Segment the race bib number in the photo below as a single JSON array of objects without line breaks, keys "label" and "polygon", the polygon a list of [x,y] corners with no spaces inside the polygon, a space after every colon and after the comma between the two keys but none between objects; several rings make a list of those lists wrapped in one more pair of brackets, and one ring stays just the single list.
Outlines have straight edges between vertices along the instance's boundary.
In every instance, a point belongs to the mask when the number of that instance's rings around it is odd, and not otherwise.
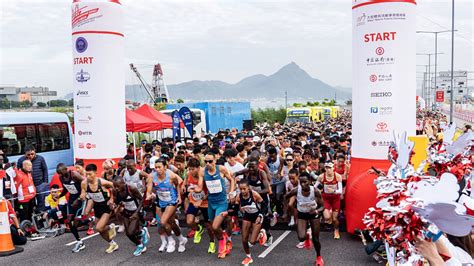
[{"label": "race bib number", "polygon": [[35,187],[33,185],[29,185],[31,186],[28,186],[28,189],[29,193],[34,193],[35,191]]},{"label": "race bib number", "polygon": [[9,181],[5,181],[5,189],[10,189],[11,187],[11,182]]},{"label": "race bib number", "polygon": [[137,210],[137,206],[135,202],[133,201],[127,201],[123,202],[124,204],[124,209],[128,211],[133,211]]},{"label": "race bib number", "polygon": [[97,192],[93,193],[88,193],[88,196],[95,202],[105,202],[105,199],[102,193],[100,192]]},{"label": "race bib number", "polygon": [[68,191],[71,194],[77,194],[79,193],[76,187],[73,185],[68,184],[64,184],[64,186]]},{"label": "race bib number", "polygon": [[222,191],[222,189],[221,180],[213,180],[209,181],[205,181],[206,183],[206,185],[210,194],[214,194],[221,193]]},{"label": "race bib number", "polygon": [[158,193],[158,197],[160,201],[166,202],[170,202],[172,199],[171,200],[171,195],[170,191],[159,191]]},{"label": "race bib number", "polygon": [[56,212],[58,219],[62,219],[63,217],[62,212],[59,210]]},{"label": "race bib number", "polygon": [[299,211],[304,212],[310,212],[316,209],[317,205],[316,202],[305,202],[307,203],[302,203],[298,206]]},{"label": "race bib number", "polygon": [[335,194],[337,189],[337,184],[332,184],[334,185],[324,185],[324,193],[329,194]]},{"label": "race bib number", "polygon": [[249,213],[250,214],[257,213],[258,211],[258,210],[255,204],[253,202],[253,204],[245,206],[244,206],[241,208],[243,212]]},{"label": "race bib number", "polygon": [[205,193],[201,191],[200,193],[192,192],[191,194],[192,198],[196,201],[199,201],[203,199],[205,195]]}]

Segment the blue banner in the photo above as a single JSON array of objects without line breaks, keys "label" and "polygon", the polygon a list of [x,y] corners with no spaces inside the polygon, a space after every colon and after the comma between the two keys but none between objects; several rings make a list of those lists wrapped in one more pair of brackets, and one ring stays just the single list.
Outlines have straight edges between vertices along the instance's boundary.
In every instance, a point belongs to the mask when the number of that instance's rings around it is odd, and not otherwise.
[{"label": "blue banner", "polygon": [[178,111],[176,109],[174,112],[173,110],[171,117],[172,117],[173,125],[172,123],[173,129],[173,141],[177,140],[176,139],[176,137],[180,138],[180,116]]},{"label": "blue banner", "polygon": [[187,107],[183,107],[179,110],[179,114],[183,122],[185,127],[189,133],[190,136],[193,137],[193,114],[191,110]]}]

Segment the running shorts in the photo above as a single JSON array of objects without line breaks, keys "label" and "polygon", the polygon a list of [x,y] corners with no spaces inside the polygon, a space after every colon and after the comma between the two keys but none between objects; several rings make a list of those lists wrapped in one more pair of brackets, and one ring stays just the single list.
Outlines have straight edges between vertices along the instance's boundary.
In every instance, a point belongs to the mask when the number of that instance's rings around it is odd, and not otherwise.
[{"label": "running shorts", "polygon": [[219,215],[224,212],[227,212],[228,210],[228,204],[227,202],[221,203],[213,203],[209,202],[208,207],[208,215],[209,221],[213,221],[215,217]]},{"label": "running shorts", "polygon": [[198,216],[197,215],[200,209],[202,216],[203,214],[204,221],[209,221],[208,208],[196,207],[191,203],[190,202],[188,208],[186,211],[186,215],[190,214],[196,216]]},{"label": "running shorts", "polygon": [[324,194],[322,195],[324,202],[324,207],[325,209],[335,211],[335,212],[340,210],[341,196],[338,194]]}]

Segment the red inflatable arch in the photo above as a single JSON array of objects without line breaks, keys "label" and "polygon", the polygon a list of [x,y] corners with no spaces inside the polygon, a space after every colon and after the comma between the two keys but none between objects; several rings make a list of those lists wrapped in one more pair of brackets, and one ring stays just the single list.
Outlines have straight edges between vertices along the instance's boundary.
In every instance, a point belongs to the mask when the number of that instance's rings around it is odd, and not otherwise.
[{"label": "red inflatable arch", "polygon": [[362,221],[363,217],[370,207],[375,206],[377,193],[373,181],[377,176],[366,173],[372,167],[386,172],[391,164],[388,160],[376,160],[355,158],[351,158],[351,167],[346,188],[345,196],[346,206],[346,215],[347,231],[353,234],[355,229],[363,229],[365,226]]}]

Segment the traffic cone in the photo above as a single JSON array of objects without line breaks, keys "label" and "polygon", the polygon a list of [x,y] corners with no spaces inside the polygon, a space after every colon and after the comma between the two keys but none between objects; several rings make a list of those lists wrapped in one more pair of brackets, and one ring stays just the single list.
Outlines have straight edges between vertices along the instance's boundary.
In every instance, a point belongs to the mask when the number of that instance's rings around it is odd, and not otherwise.
[{"label": "traffic cone", "polygon": [[23,251],[23,248],[14,246],[11,235],[10,228],[8,213],[8,208],[7,203],[5,199],[0,199],[0,257],[12,255]]}]

